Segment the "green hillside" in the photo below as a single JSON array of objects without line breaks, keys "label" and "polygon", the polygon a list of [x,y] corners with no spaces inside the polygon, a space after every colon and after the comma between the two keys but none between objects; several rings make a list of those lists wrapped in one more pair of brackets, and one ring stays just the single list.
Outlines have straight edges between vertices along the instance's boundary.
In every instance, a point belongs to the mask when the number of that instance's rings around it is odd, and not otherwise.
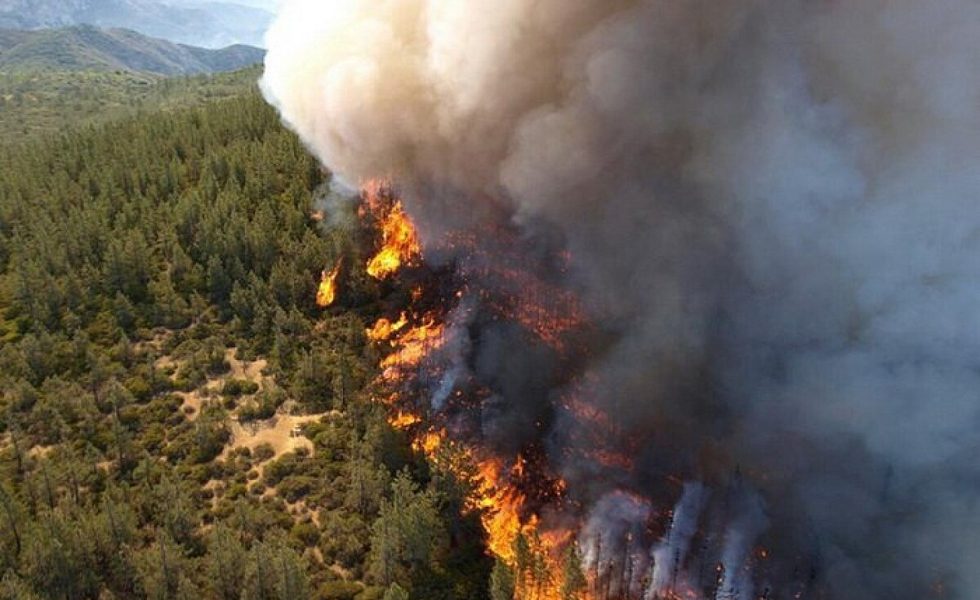
[{"label": "green hillside", "polygon": [[240,45],[214,50],[176,44],[123,29],[101,29],[89,26],[73,27],[25,32],[13,30],[0,30],[0,73],[31,71],[135,71],[165,75],[182,75],[236,70],[261,62],[264,54],[261,49]]},{"label": "green hillside", "polygon": [[0,74],[0,146],[22,143],[43,135],[56,133],[92,124],[102,123],[133,115],[196,105],[202,102],[235,96],[254,90],[259,74],[258,67],[236,72],[171,78],[151,74],[128,72],[73,72],[45,71]]},{"label": "green hillside", "polygon": [[251,86],[227,98],[77,129],[0,150],[0,598],[47,599],[379,600],[383,599],[480,600],[487,598],[489,571],[478,515],[462,510],[467,485],[415,452],[406,436],[388,425],[382,410],[371,398],[380,350],[365,342],[365,327],[379,316],[380,285],[365,277],[350,279],[345,305],[325,311],[314,306],[319,272],[343,255],[360,262],[369,245],[360,229],[323,229],[311,215],[313,193],[324,183],[324,173]]}]

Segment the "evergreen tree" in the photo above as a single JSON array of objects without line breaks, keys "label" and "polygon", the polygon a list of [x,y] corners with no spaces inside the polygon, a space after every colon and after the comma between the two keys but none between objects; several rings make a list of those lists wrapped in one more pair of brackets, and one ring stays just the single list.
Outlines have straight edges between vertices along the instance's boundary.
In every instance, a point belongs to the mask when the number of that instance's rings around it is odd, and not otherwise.
[{"label": "evergreen tree", "polygon": [[243,585],[242,577],[248,563],[248,553],[235,532],[225,525],[219,523],[209,536],[207,570],[210,590],[214,597],[220,600],[237,600],[241,597]]},{"label": "evergreen tree", "polygon": [[498,558],[494,564],[490,579],[490,600],[514,600],[515,596],[515,589],[514,572],[509,566]]},{"label": "evergreen tree", "polygon": [[576,544],[572,543],[565,550],[562,562],[562,579],[561,594],[562,600],[580,600],[583,596],[587,588],[587,580],[583,571],[581,555]]},{"label": "evergreen tree", "polygon": [[439,514],[439,499],[434,490],[420,490],[405,470],[396,476],[391,485],[391,499],[382,502],[378,517],[372,528],[370,570],[373,577],[380,585],[388,586],[396,582],[409,585],[412,577],[426,568],[433,566],[446,549],[447,541],[446,533]]}]

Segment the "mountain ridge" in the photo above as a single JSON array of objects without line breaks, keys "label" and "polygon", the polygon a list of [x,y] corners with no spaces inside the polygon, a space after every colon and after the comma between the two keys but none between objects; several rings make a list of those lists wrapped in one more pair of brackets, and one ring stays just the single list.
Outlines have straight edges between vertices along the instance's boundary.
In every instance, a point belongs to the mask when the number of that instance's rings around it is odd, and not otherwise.
[{"label": "mountain ridge", "polygon": [[0,29],[0,72],[47,71],[132,71],[168,75],[182,75],[231,71],[261,62],[264,52],[261,48],[238,44],[219,49],[210,49],[175,43],[122,28],[103,29],[87,25],[79,25],[65,28],[30,31]]},{"label": "mountain ridge", "polygon": [[196,0],[177,4],[169,0],[0,0],[0,29],[44,29],[86,24],[106,28],[124,28],[177,43],[213,48],[236,44],[261,45],[264,32],[274,16],[269,11],[228,0]]}]

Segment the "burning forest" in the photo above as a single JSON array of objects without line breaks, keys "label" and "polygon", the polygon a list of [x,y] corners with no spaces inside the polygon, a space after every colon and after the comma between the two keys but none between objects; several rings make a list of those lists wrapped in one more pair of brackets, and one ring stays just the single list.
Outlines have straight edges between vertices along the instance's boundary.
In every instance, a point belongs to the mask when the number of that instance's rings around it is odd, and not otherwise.
[{"label": "burning forest", "polygon": [[[980,413],[974,327],[979,222],[971,199],[978,180],[976,131],[980,78],[963,66],[977,63],[974,4],[944,0],[945,16],[925,15],[915,2],[644,1],[507,2],[489,11],[473,2],[337,0],[287,2],[269,37],[263,92],[339,181],[359,187],[358,217],[375,243],[368,261],[325,269],[317,301],[324,308],[341,301],[345,272],[356,269],[384,284],[384,314],[364,333],[381,354],[375,398],[432,462],[479,474],[467,504],[481,515],[488,550],[512,579],[514,600],[714,600],[974,597],[977,511],[970,501],[980,482],[971,454]],[[940,71],[959,74],[949,86]]]},{"label": "burning forest", "polygon": [[[753,586],[753,578],[767,575],[769,551],[757,541],[765,520],[759,498],[736,469],[714,500],[702,483],[670,474],[652,488],[638,460],[644,441],[641,434],[593,400],[600,391],[587,363],[609,343],[575,293],[559,285],[571,258],[561,245],[546,247],[542,240],[523,237],[519,228],[501,225],[490,232],[476,230],[448,232],[443,242],[430,245],[432,255],[450,257],[430,265],[417,242],[418,233],[391,183],[374,181],[363,186],[357,215],[377,244],[363,271],[390,286],[386,311],[364,334],[381,351],[380,376],[374,387],[375,400],[386,407],[391,425],[410,434],[415,449],[462,478],[474,467],[477,481],[466,504],[482,518],[488,552],[510,571],[517,600],[737,598]],[[756,529],[746,537],[730,523],[726,532],[708,529],[735,517],[737,525]],[[324,284],[336,293],[339,266],[324,274]],[[803,597],[806,583],[795,589],[795,597]],[[519,363],[507,364],[512,353]]]}]

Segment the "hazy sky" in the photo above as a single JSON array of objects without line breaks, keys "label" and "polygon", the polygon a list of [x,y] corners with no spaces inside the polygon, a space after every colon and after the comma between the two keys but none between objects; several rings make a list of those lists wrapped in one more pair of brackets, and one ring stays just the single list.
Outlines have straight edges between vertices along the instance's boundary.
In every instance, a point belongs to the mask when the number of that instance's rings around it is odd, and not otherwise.
[{"label": "hazy sky", "polygon": [[[267,10],[275,13],[277,6],[281,2],[278,0],[212,0],[215,2],[225,2],[250,6]],[[199,5],[206,1],[210,4],[211,0],[166,0],[167,3],[177,5]]]}]

